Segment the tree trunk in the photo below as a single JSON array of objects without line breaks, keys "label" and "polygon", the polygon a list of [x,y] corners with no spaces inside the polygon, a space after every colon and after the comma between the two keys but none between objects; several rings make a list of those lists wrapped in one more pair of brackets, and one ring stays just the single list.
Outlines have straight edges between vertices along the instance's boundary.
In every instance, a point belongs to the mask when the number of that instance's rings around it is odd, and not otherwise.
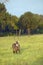
[{"label": "tree trunk", "polygon": [[17,29],[16,31],[16,36],[17,34]]},{"label": "tree trunk", "polygon": [[19,35],[21,35],[21,29],[19,29]]},{"label": "tree trunk", "polygon": [[27,29],[27,33],[29,36],[30,33],[30,29]]}]

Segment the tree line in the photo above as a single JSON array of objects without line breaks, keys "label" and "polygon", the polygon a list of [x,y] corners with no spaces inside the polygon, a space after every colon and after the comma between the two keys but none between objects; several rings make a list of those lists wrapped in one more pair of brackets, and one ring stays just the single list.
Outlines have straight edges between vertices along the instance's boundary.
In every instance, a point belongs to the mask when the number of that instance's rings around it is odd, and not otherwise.
[{"label": "tree line", "polygon": [[7,9],[6,9],[4,4],[2,3],[0,3],[0,36],[12,35],[16,34],[14,35],[18,35],[31,34],[39,34],[43,33],[43,15],[35,14],[31,12],[26,12],[23,14],[18,18],[17,16],[9,14],[7,11]]}]

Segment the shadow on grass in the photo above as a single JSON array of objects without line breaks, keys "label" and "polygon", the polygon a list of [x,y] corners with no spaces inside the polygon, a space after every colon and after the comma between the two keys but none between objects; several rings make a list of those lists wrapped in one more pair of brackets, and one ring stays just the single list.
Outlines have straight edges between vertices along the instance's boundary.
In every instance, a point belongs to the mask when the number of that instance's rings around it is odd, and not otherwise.
[{"label": "shadow on grass", "polygon": [[43,65],[43,57],[38,58],[34,63],[33,61],[32,65]]}]

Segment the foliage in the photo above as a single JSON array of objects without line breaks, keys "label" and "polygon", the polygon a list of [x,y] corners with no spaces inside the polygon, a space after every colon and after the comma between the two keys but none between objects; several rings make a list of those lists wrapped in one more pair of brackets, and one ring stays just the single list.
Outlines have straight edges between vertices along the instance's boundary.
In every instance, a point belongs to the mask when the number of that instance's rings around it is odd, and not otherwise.
[{"label": "foliage", "polygon": [[0,3],[0,37],[2,33],[3,35],[16,34],[30,34],[39,33],[43,33],[43,15],[34,14],[31,12],[26,12],[22,15],[21,15],[19,19],[17,16],[16,16],[9,14],[6,9],[4,4],[2,3]]}]

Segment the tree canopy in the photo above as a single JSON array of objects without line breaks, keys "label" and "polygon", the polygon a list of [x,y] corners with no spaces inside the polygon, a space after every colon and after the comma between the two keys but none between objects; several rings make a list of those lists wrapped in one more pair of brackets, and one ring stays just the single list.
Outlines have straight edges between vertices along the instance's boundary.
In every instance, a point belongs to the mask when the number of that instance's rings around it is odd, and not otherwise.
[{"label": "tree canopy", "polygon": [[18,31],[21,35],[21,33],[26,34],[24,33],[28,34],[41,33],[43,33],[43,15],[33,14],[35,13],[30,12],[26,12],[20,16],[20,18],[17,17],[17,16],[9,14],[6,9],[4,4],[2,3],[0,3],[0,35],[4,35],[8,34],[6,35],[13,34],[18,34]]}]

